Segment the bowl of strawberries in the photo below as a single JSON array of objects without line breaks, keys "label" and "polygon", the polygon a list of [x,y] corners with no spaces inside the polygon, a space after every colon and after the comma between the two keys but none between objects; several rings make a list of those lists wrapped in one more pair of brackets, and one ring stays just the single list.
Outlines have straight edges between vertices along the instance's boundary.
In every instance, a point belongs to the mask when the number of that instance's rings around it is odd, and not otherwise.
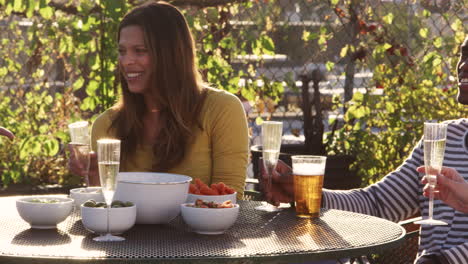
[{"label": "bowl of strawberries", "polygon": [[237,192],[222,182],[214,183],[209,186],[201,181],[200,179],[196,178],[193,183],[189,185],[189,191],[186,203],[193,203],[199,199],[208,202],[223,203],[230,200],[233,204],[237,204],[236,195],[237,197]]}]

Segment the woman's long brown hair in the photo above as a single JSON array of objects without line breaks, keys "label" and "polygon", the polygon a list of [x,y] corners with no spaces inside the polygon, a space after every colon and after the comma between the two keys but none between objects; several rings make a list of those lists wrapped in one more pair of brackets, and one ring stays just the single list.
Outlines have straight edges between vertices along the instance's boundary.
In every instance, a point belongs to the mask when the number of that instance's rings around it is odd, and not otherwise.
[{"label": "woman's long brown hair", "polygon": [[[187,23],[181,12],[175,7],[165,2],[149,2],[132,10],[126,14],[120,24],[118,32],[118,40],[122,28],[132,25],[140,26],[144,33],[145,43],[150,53],[152,62],[151,77],[151,92],[160,112],[159,122],[160,130],[153,148],[154,158],[152,166],[152,171],[166,171],[180,163],[184,157],[188,146],[193,140],[193,130],[196,125],[201,128],[199,117],[206,93],[205,89],[196,65],[194,42]],[[147,111],[143,95],[131,93],[122,72],[120,72],[120,82],[122,90],[122,96],[115,108],[117,112],[111,126],[122,141],[122,159],[131,159],[138,146],[143,146],[143,136],[144,126],[142,118]]]}]

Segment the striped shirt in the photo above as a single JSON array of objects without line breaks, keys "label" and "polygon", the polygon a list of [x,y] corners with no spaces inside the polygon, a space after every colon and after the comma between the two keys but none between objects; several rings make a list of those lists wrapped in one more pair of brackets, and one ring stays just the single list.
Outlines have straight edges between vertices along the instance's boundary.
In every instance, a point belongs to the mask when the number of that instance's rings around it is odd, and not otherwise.
[{"label": "striped shirt", "polygon": [[[398,169],[384,177],[380,181],[365,188],[342,191],[323,190],[323,207],[351,211],[381,217],[396,222],[406,219],[419,212],[426,218],[428,214],[428,199],[422,195],[423,185],[420,181],[424,175],[417,172],[416,168],[424,165],[423,154],[423,145],[421,140],[410,155]],[[461,264],[468,263],[468,215],[455,210],[439,200],[434,201],[434,218],[442,220],[449,224],[445,226],[439,226],[421,225],[420,232],[419,250],[417,258],[423,255],[432,254],[443,254],[451,264]],[[465,145],[465,139],[468,135],[468,119],[445,121],[448,125],[446,146],[443,166],[454,168],[468,181],[468,149]]]}]

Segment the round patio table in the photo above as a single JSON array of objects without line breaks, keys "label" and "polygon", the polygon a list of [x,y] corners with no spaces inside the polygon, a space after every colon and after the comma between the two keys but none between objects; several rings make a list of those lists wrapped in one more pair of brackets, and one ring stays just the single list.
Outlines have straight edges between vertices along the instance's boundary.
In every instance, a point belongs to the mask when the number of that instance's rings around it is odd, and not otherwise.
[{"label": "round patio table", "polygon": [[137,225],[122,235],[126,240],[122,242],[96,242],[91,239],[97,235],[86,230],[81,222],[80,215],[75,211],[63,222],[58,225],[57,229],[47,230],[30,229],[30,225],[23,221],[17,212],[15,202],[20,196],[0,198],[0,263],[163,263],[167,262],[192,263],[225,263],[229,262],[250,263],[286,263],[360,256],[384,251],[398,246],[404,241],[405,230],[397,224],[380,218],[338,210],[323,210],[319,219],[305,219],[297,218],[292,208],[277,212],[265,212],[254,210],[261,202],[239,201],[241,210],[236,222],[224,235],[200,235],[193,232],[179,216],[168,224],[162,225]]}]

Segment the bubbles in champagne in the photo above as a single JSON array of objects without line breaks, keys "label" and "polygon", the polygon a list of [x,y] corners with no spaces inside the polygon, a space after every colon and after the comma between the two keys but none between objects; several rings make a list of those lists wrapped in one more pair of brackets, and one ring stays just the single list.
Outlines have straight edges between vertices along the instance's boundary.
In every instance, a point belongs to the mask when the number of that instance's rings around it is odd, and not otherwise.
[{"label": "bubbles in champagne", "polygon": [[436,174],[440,172],[443,163],[445,148],[446,139],[441,139],[439,140],[424,140],[424,161],[426,168],[426,174]]},{"label": "bubbles in champagne", "polygon": [[263,150],[263,159],[265,163],[266,166],[272,167],[276,166],[279,156],[279,151],[277,150],[269,149],[265,149],[267,150]]},{"label": "bubbles in champagne", "polygon": [[119,162],[109,162],[105,161],[107,162],[100,162],[98,163],[99,167],[99,172],[102,189],[106,202],[108,205],[111,201],[115,191],[116,185],[117,176],[119,171]]}]

